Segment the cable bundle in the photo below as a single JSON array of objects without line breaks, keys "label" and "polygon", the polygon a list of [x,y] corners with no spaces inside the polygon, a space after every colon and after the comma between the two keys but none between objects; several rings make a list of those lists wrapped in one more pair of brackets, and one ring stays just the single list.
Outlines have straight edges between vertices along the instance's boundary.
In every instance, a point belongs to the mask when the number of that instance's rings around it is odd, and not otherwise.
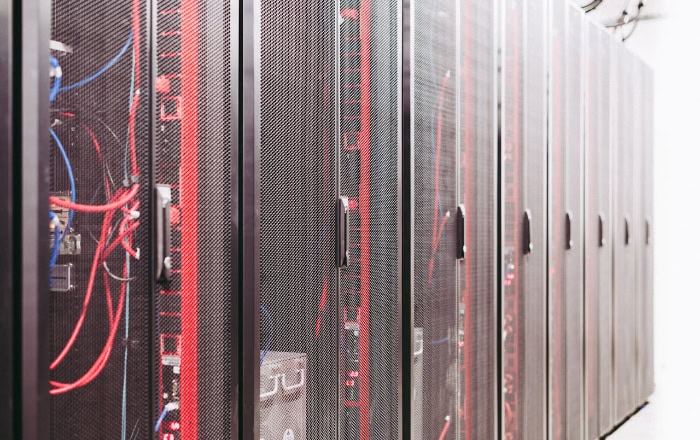
[{"label": "cable bundle", "polygon": [[[136,118],[140,97],[140,41],[139,0],[132,0],[132,26],[125,44],[116,56],[95,73],[84,79],[68,86],[61,86],[63,73],[57,59],[51,56],[50,61],[54,78],[49,99],[53,103],[59,93],[81,87],[98,78],[118,62],[131,46],[133,47],[130,101],[128,116],[128,139],[126,147],[124,173],[124,187],[114,190],[108,171],[103,178],[107,202],[101,205],[83,204],[76,201],[75,180],[69,158],[57,134],[51,129],[50,134],[58,148],[66,166],[70,183],[70,201],[51,196],[48,201],[54,206],[66,209],[70,212],[62,234],[57,216],[51,211],[50,218],[55,224],[55,236],[50,263],[50,271],[55,267],[61,243],[70,229],[74,213],[103,214],[101,230],[93,259],[80,315],[66,344],[50,365],[51,370],[57,369],[71,351],[82,329],[98,278],[98,272],[101,268],[106,300],[109,332],[103,348],[91,367],[79,378],[69,383],[50,381],[52,395],[62,394],[89,384],[104,370],[114,347],[114,341],[126,306],[125,316],[128,336],[128,312],[130,271],[129,258],[139,259],[139,249],[134,247],[134,233],[140,227],[139,214],[140,202],[137,198],[140,188],[138,181],[139,175],[136,147]],[[125,258],[120,278],[108,270],[107,261],[117,248],[123,249]],[[101,146],[96,135],[88,125],[82,124],[94,147],[101,166],[107,170]],[[110,277],[120,282],[119,295],[115,309]],[[62,116],[71,118],[76,116],[70,113],[61,113]],[[125,373],[127,351],[125,347]]]}]

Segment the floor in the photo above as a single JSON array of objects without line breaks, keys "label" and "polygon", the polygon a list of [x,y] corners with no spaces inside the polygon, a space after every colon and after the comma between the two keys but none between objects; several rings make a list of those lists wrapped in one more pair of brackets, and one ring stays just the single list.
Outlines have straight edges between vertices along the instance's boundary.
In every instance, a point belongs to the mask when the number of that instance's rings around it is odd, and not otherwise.
[{"label": "floor", "polygon": [[[614,440],[633,440],[700,439],[700,315],[700,291],[693,282],[688,282],[689,277],[680,277],[667,282],[657,283],[655,316],[656,390],[647,405],[608,438]],[[662,271],[659,278],[664,276]]]}]

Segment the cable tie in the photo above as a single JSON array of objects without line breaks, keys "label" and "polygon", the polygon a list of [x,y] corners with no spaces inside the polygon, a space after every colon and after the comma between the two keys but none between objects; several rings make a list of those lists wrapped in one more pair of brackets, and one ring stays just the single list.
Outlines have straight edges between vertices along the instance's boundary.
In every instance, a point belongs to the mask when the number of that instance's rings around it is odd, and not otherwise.
[{"label": "cable tie", "polygon": [[136,220],[140,218],[140,211],[136,210],[131,210],[129,214],[131,219]]},{"label": "cable tie", "polygon": [[137,260],[141,259],[140,258],[140,248],[137,247],[136,250],[136,256],[134,258]]},{"label": "cable tie", "polygon": [[127,178],[124,179],[122,183],[125,188],[129,188],[133,185],[139,183],[139,175],[132,175]]}]

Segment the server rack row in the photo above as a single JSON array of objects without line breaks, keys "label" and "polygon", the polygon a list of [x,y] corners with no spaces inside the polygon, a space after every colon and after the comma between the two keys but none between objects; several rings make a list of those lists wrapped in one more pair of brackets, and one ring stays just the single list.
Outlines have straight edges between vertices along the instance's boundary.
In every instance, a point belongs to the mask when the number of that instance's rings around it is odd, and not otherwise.
[{"label": "server rack row", "polygon": [[[644,402],[653,390],[652,74],[608,34],[566,1],[340,0],[332,2],[145,0],[99,3],[57,0],[35,5],[49,20],[50,36],[36,33],[47,62],[31,64],[22,44],[0,46],[21,68],[1,63],[0,79],[10,87],[0,96],[8,112],[36,125],[33,136],[20,131],[18,123],[2,126],[8,140],[0,165],[9,179],[1,200],[10,207],[3,215],[2,244],[12,251],[3,255],[2,283],[14,294],[2,303],[1,343],[14,355],[2,365],[3,378],[18,378],[4,402],[20,402],[22,410],[0,418],[14,438],[502,439],[597,438],[606,434]],[[33,29],[36,20],[25,12],[1,16],[21,29]],[[50,89],[33,96],[47,78],[20,70],[50,67]],[[22,90],[22,100],[8,96],[7,90]]]}]

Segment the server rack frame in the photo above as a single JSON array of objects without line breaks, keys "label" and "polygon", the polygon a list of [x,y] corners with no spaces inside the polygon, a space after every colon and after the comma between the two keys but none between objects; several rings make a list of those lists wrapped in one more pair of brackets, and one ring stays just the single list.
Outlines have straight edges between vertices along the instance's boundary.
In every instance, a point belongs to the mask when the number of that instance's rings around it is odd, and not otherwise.
[{"label": "server rack frame", "polygon": [[48,314],[48,238],[44,232],[48,213],[48,160],[42,149],[48,144],[48,119],[41,116],[48,113],[48,88],[36,86],[42,84],[48,56],[49,26],[50,9],[44,0],[3,0],[0,4],[3,37],[0,43],[0,103],[5,111],[0,126],[0,133],[3,141],[0,147],[0,169],[6,184],[0,192],[0,203],[8,209],[3,209],[0,237],[4,247],[0,280],[10,294],[5,296],[0,306],[0,318],[3,322],[3,328],[0,332],[0,345],[6,354],[0,366],[3,372],[3,390],[9,390],[3,397],[0,424],[13,439],[32,440],[46,438],[48,434],[48,425],[38,421],[48,419],[48,327],[46,318]]}]

